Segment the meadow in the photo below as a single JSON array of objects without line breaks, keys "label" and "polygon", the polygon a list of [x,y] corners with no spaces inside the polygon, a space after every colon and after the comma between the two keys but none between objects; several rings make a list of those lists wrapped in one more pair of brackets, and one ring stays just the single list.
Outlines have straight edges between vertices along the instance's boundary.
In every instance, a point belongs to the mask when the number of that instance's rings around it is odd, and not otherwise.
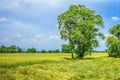
[{"label": "meadow", "polygon": [[90,56],[91,55],[87,55],[84,59],[80,60],[79,59],[73,60],[71,58],[71,54],[65,54],[61,53],[53,54],[54,53],[50,54],[49,53],[45,54],[29,53],[31,54],[26,53],[26,54],[21,53],[19,54],[0,54],[0,80],[120,80],[120,59],[118,58],[114,58],[108,57],[108,54],[106,53],[94,53]]}]

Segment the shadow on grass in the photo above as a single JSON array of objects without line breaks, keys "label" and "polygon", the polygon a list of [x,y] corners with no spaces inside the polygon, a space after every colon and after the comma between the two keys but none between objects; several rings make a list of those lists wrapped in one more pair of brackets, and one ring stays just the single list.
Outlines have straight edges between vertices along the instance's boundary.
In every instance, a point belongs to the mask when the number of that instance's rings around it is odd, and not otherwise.
[{"label": "shadow on grass", "polygon": [[93,60],[97,58],[81,58],[83,59],[77,58],[75,58],[71,59],[73,58],[68,58],[64,57],[64,59],[69,60]]},{"label": "shadow on grass", "polygon": [[28,66],[36,64],[51,64],[51,63],[55,64],[63,61],[48,60],[42,60],[44,61],[39,61],[27,62],[22,62],[11,64],[6,64],[0,65],[0,68],[6,68],[4,69],[15,68],[21,66]]},{"label": "shadow on grass", "polygon": [[73,60],[75,59],[64,57],[65,60]]},{"label": "shadow on grass", "polygon": [[120,80],[120,78],[115,78],[117,79],[113,79],[116,80]]},{"label": "shadow on grass", "polygon": [[98,58],[85,58],[82,60],[93,60]]}]

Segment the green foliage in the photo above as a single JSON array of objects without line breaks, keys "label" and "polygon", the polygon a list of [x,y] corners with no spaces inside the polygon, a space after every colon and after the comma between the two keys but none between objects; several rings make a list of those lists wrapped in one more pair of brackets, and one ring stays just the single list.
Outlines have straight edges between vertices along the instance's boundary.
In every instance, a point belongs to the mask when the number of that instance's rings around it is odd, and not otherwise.
[{"label": "green foliage", "polygon": [[0,53],[4,53],[8,52],[8,48],[3,45],[1,46],[0,47]]},{"label": "green foliage", "polygon": [[120,41],[120,24],[115,25],[112,29],[111,27],[109,30],[110,34],[112,34],[116,36],[116,38],[117,36]]},{"label": "green foliage", "polygon": [[53,53],[53,51],[51,50],[46,51],[49,53]]},{"label": "green foliage", "polygon": [[46,53],[46,50],[41,50],[40,53]]},{"label": "green foliage", "polygon": [[18,53],[22,53],[24,51],[19,47],[17,47],[17,51]]},{"label": "green foliage", "polygon": [[117,40],[119,39],[115,36],[109,36],[107,39],[106,43],[108,48],[107,51],[110,57],[120,57],[120,40]]},{"label": "green foliage", "polygon": [[[120,58],[116,59],[115,58],[107,57],[108,56],[107,53],[103,53],[99,54],[100,53],[95,54],[95,53],[90,56],[88,55],[82,60],[71,60],[70,55],[71,54],[30,54],[32,53],[26,54],[22,54],[0,54],[0,80],[119,80],[120,78]],[[68,59],[70,60],[67,60]]]},{"label": "green foliage", "polygon": [[1,46],[0,47],[0,53],[48,53],[46,52],[51,53],[60,53],[60,50],[59,49],[51,50],[45,51],[47,50],[36,51],[36,48],[32,47],[33,48],[27,48],[29,49],[25,50],[17,46],[13,45],[12,45],[8,47],[7,47],[3,45]]},{"label": "green foliage", "polygon": [[62,44],[62,53],[70,53],[70,46],[66,44]]},{"label": "green foliage", "polygon": [[40,53],[60,53],[60,50],[58,49],[54,50],[50,50],[46,51],[47,50],[41,50]]},{"label": "green foliage", "polygon": [[120,24],[118,24],[113,27],[109,29],[110,34],[113,34],[107,38],[106,44],[108,48],[107,51],[110,57],[120,57]]},{"label": "green foliage", "polygon": [[0,47],[0,53],[20,53],[24,51],[21,49],[21,48],[14,45],[12,45],[8,47],[7,47],[3,45],[1,46]]},{"label": "green foliage", "polygon": [[58,49],[54,50],[53,49],[53,53],[60,53],[60,50]]},{"label": "green foliage", "polygon": [[61,39],[68,40],[69,42],[68,46],[69,45],[70,45],[72,49],[69,49],[69,51],[73,50],[77,53],[79,58],[83,58],[85,54],[86,53],[91,52],[91,51],[94,47],[98,47],[99,45],[98,41],[96,37],[97,36],[102,37],[100,38],[104,39],[104,35],[100,32],[99,31],[99,27],[104,27],[103,24],[102,17],[94,12],[94,11],[87,8],[83,5],[71,5],[67,11],[63,13],[58,16],[59,29],[60,31]]},{"label": "green foliage", "polygon": [[15,45],[11,45],[9,48],[9,52],[12,53],[16,53],[17,51],[17,47]]},{"label": "green foliage", "polygon": [[36,53],[36,49],[32,47],[33,48],[28,48],[26,52],[29,53]]}]

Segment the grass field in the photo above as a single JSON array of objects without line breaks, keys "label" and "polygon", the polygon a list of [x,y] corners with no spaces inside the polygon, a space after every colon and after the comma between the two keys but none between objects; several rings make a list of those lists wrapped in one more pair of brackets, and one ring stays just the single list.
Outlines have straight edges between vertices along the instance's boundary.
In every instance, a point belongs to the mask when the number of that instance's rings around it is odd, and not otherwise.
[{"label": "grass field", "polygon": [[69,54],[31,54],[24,54],[20,53],[22,54],[0,54],[0,80],[120,80],[120,59],[118,58],[111,58],[105,53],[98,53],[86,56],[85,59],[81,60],[71,60],[71,55]]}]

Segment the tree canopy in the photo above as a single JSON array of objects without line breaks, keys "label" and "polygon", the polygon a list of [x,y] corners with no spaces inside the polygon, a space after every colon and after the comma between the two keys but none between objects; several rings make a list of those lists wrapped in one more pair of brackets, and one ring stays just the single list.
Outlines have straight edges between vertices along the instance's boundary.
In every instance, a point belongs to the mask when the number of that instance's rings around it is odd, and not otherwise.
[{"label": "tree canopy", "polygon": [[112,34],[116,36],[116,38],[117,36],[120,41],[120,24],[118,24],[113,27],[109,29],[110,34]]},{"label": "tree canopy", "polygon": [[95,13],[96,12],[87,8],[83,5],[71,5],[67,11],[63,13],[58,16],[58,21],[59,27],[58,27],[60,31],[61,39],[67,40],[68,41],[71,46],[72,44],[71,48],[75,50],[75,51],[78,55],[79,58],[83,58],[85,54],[86,53],[91,51],[94,47],[98,47],[99,45],[98,41],[96,37],[97,36],[102,37],[100,38],[104,39],[104,35],[100,32],[99,31],[99,27],[104,28],[103,21],[101,16]]},{"label": "tree canopy", "polygon": [[113,35],[109,36],[108,37],[106,43],[107,47],[108,47],[107,51],[110,57],[120,57],[120,24],[118,24],[109,29],[109,33]]}]

